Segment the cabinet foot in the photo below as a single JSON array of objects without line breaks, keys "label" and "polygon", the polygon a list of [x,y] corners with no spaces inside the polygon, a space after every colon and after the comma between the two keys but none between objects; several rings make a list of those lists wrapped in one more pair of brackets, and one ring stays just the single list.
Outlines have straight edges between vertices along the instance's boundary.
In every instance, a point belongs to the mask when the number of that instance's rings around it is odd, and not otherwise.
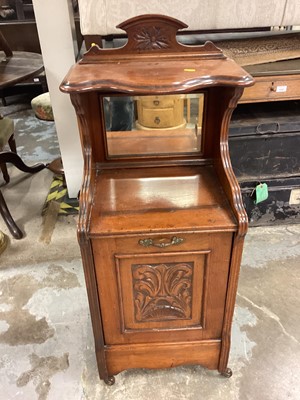
[{"label": "cabinet foot", "polygon": [[104,378],[104,382],[108,385],[111,386],[115,383],[115,378],[114,376],[110,376],[105,379]]},{"label": "cabinet foot", "polygon": [[225,370],[220,372],[221,375],[227,378],[230,378],[232,375],[232,370],[230,368],[226,368]]}]

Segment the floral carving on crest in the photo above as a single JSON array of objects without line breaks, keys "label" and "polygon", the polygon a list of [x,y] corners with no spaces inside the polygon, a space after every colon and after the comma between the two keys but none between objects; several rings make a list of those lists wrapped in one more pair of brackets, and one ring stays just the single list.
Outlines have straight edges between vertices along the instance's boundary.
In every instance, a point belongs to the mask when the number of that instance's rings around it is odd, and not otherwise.
[{"label": "floral carving on crest", "polygon": [[143,50],[152,50],[170,48],[170,43],[168,38],[165,34],[163,29],[159,27],[144,27],[134,35],[134,39],[136,43],[136,49]]}]

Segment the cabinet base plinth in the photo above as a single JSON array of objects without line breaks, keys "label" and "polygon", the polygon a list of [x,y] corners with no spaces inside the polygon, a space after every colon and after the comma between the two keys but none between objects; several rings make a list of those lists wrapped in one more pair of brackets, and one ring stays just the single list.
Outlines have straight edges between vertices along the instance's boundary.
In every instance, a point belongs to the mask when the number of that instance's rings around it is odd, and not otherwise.
[{"label": "cabinet base plinth", "polygon": [[209,369],[218,369],[221,343],[218,339],[213,341],[168,343],[135,344],[117,345],[113,345],[106,348],[105,353],[108,375],[112,376],[128,369],[139,368],[159,369],[168,368],[184,365],[200,365]]}]

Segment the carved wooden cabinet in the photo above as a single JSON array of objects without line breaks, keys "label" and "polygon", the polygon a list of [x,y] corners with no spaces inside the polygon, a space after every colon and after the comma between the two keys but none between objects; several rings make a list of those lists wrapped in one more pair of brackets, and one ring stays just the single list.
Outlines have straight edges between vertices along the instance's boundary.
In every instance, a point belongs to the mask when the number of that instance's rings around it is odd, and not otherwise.
[{"label": "carved wooden cabinet", "polygon": [[[245,86],[253,85],[253,78],[209,42],[202,46],[188,47],[176,42],[176,31],[186,26],[177,20],[157,15],[148,15],[131,19],[119,26],[128,33],[128,43],[120,49],[101,49],[94,45],[70,71],[61,86],[62,91],[69,93],[78,116],[85,164],[84,177],[80,198],[80,210],[78,236],[81,249],[91,312],[100,377],[110,384],[114,383],[114,375],[128,368],[165,368],[189,364],[199,364],[210,369],[218,369],[223,375],[230,376],[231,372],[227,367],[230,344],[230,334],[244,237],[247,229],[247,217],[243,205],[239,187],[231,167],[227,139],[229,120]],[[146,105],[154,101],[173,105],[176,98],[184,100],[184,112],[189,115],[188,121],[172,129],[157,128],[141,129],[138,120],[138,101]]]}]

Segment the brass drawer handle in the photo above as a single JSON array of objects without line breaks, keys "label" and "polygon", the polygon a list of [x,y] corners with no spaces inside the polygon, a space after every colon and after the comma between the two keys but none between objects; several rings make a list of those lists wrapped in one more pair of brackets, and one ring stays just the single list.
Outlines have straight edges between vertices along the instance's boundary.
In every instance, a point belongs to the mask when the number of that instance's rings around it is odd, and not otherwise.
[{"label": "brass drawer handle", "polygon": [[142,246],[145,247],[150,247],[152,246],[162,248],[168,247],[174,245],[178,245],[184,241],[184,240],[185,239],[174,236],[175,237],[172,237],[170,242],[164,242],[156,243],[151,239],[150,238],[144,239],[140,239],[138,243]]},{"label": "brass drawer handle", "polygon": [[271,93],[272,92],[279,93],[283,93],[287,92],[288,87],[287,84],[277,85],[277,87],[273,81],[270,88]]},{"label": "brass drawer handle", "polygon": [[160,123],[161,122],[159,117],[155,117],[154,121],[158,126]]},{"label": "brass drawer handle", "polygon": [[160,100],[154,100],[153,103],[155,106],[158,106],[160,102],[158,101]]}]

